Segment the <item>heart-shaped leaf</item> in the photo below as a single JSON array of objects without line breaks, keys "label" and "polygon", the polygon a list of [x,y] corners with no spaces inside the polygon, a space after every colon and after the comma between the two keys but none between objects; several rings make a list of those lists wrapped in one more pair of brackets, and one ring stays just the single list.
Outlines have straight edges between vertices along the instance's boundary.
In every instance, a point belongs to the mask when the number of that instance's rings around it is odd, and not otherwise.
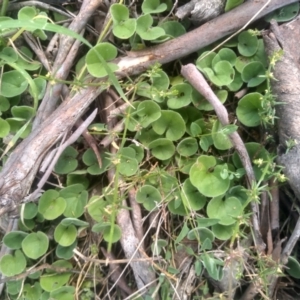
[{"label": "heart-shaped leaf", "polygon": [[158,190],[154,187],[150,185],[145,185],[140,188],[139,189],[136,194],[136,200],[138,203],[142,203],[145,208],[149,211],[150,211],[154,210],[161,201],[161,196]]},{"label": "heart-shaped leaf", "polygon": [[190,210],[198,211],[204,207],[206,203],[206,197],[199,193],[198,189],[193,185],[191,183],[190,178],[186,179],[183,185],[182,192],[181,191],[182,200],[186,207]]},{"label": "heart-shaped leaf", "polygon": [[164,30],[160,27],[152,27],[153,21],[153,19],[150,14],[146,14],[141,16],[137,19],[137,26],[136,31],[143,40],[154,40],[164,35],[165,34]]},{"label": "heart-shaped leaf", "polygon": [[162,110],[161,113],[161,117],[156,121],[152,124],[153,129],[156,133],[160,135],[165,134],[166,138],[172,141],[175,141],[181,138],[184,134],[186,129],[184,120],[183,119],[180,114],[174,111],[168,110]]},{"label": "heart-shaped leaf", "polygon": [[160,3],[160,0],[144,0],[142,6],[142,10],[144,14],[157,14],[163,12],[167,9],[167,4],[163,3]]},{"label": "heart-shaped leaf", "polygon": [[14,97],[21,94],[26,90],[28,86],[28,82],[27,81],[18,71],[14,70],[6,72],[2,75],[0,90],[1,95],[5,97]]},{"label": "heart-shaped leaf", "polygon": [[230,181],[229,178],[224,179],[221,177],[221,173],[224,169],[227,170],[228,168],[226,164],[221,165],[217,165],[216,159],[213,156],[201,155],[197,160],[195,164],[191,167],[190,174],[190,179],[192,184],[204,195],[208,197],[215,197],[224,194],[228,190]]},{"label": "heart-shaped leaf", "polygon": [[257,61],[253,62],[248,63],[244,68],[243,68],[241,76],[243,81],[246,82],[248,87],[254,87],[259,85],[266,80],[266,71],[262,63]]},{"label": "heart-shaped leaf", "polygon": [[113,24],[113,34],[117,37],[121,39],[127,39],[131,37],[134,33],[136,29],[136,20],[134,19],[129,18],[129,9],[125,6],[121,4],[115,4],[111,5],[110,10],[112,16]]},{"label": "heart-shaped leaf", "polygon": [[28,234],[28,233],[21,231],[11,231],[4,236],[3,241],[4,244],[11,249],[20,249],[22,246],[22,242],[24,239]]},{"label": "heart-shaped leaf", "polygon": [[238,105],[236,111],[237,116],[240,122],[245,125],[250,127],[254,127],[260,125],[261,121],[260,113],[263,112],[262,103],[262,95],[259,93],[250,93],[246,95],[238,102]]},{"label": "heart-shaped leaf", "polygon": [[32,233],[31,233],[25,237],[23,241],[22,242],[22,249],[27,257],[34,259],[37,259],[45,254],[48,248],[49,244],[49,240],[46,234],[40,231]]},{"label": "heart-shaped leaf", "polygon": [[251,34],[247,31],[242,31],[238,36],[238,50],[241,55],[248,57],[252,56],[257,52],[258,46],[258,40],[257,36]]},{"label": "heart-shaped leaf", "polygon": [[38,208],[39,213],[41,213],[45,219],[49,220],[53,220],[62,215],[66,207],[66,202],[64,198],[60,197],[60,196],[59,192],[55,190],[50,189],[45,192],[44,192],[39,201]]},{"label": "heart-shaped leaf", "polygon": [[63,152],[59,158],[55,166],[54,171],[59,174],[67,174],[73,171],[77,168],[78,164],[78,162],[76,158],[78,154],[77,150],[72,147],[73,146],[68,146]]},{"label": "heart-shaped leaf", "polygon": [[[96,45],[96,46],[89,50],[86,56],[86,60],[87,68],[89,72],[92,76],[100,78],[108,75],[105,67],[101,58],[106,62],[115,59],[117,55],[117,51],[116,47],[109,43],[104,42],[106,43],[100,43]],[[107,63],[107,67],[111,69],[112,72],[116,71],[118,68],[117,64],[111,63]]]},{"label": "heart-shaped leaf", "polygon": [[178,109],[186,106],[191,103],[192,88],[189,84],[185,83],[181,83],[183,84],[178,84],[173,86],[170,90],[173,93],[171,97],[170,96],[167,102],[168,107],[172,109]]},{"label": "heart-shaped leaf", "polygon": [[164,138],[160,138],[155,140],[148,145],[148,147],[151,151],[153,156],[161,160],[166,160],[170,158],[174,155],[175,151],[175,147],[173,143],[169,140]]},{"label": "heart-shaped leaf", "polygon": [[59,224],[55,229],[54,234],[54,238],[57,243],[64,247],[71,246],[69,245],[73,244],[76,239],[77,234],[77,230],[75,226],[72,224],[68,226],[65,226],[61,224]]},{"label": "heart-shaped leaf", "polygon": [[197,152],[198,148],[198,143],[196,139],[192,137],[188,137],[180,141],[180,143],[178,144],[176,149],[178,153],[182,156],[191,156],[195,154]]},{"label": "heart-shaped leaf", "polygon": [[2,274],[7,277],[16,275],[21,273],[25,270],[26,264],[26,259],[24,255],[21,250],[16,250],[14,254],[7,254],[2,257],[0,263],[0,269]]}]

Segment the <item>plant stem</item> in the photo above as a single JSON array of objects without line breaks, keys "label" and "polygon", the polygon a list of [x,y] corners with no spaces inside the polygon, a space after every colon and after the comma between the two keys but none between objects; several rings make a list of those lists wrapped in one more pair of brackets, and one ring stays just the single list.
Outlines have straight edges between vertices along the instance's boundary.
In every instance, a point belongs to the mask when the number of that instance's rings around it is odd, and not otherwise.
[{"label": "plant stem", "polygon": [[9,1],[10,0],[3,0],[2,6],[1,7],[0,16],[5,16],[6,14]]}]

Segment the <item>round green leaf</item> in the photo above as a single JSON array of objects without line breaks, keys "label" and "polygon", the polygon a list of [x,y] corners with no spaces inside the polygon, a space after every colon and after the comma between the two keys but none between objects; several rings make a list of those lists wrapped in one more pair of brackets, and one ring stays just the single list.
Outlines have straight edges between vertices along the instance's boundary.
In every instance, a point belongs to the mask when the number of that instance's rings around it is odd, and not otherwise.
[{"label": "round green leaf", "polygon": [[213,57],[212,64],[213,68],[217,62],[222,61],[227,61],[233,66],[235,66],[236,58],[237,57],[234,51],[228,48],[222,48],[218,53],[214,58]]},{"label": "round green leaf", "polygon": [[78,164],[78,163],[76,158],[78,154],[77,150],[72,147],[73,146],[68,146],[63,152],[59,158],[55,166],[54,171],[59,174],[65,174],[69,173],[73,171],[77,168]]},{"label": "round green leaf", "polygon": [[299,11],[299,2],[298,2],[288,5],[285,6],[277,10],[276,10],[265,17],[266,21],[270,21],[273,19],[277,21],[278,22],[286,22],[291,20],[297,16]]},{"label": "round green leaf", "polygon": [[229,90],[235,92],[241,89],[241,88],[243,84],[243,82],[241,74],[239,72],[235,72],[235,74],[233,82],[228,85],[227,86]]},{"label": "round green leaf", "polygon": [[31,233],[25,237],[25,238],[22,242],[22,249],[27,257],[34,259],[37,259],[45,254],[48,248],[49,244],[49,240],[46,234],[40,231],[39,231],[35,233]]},{"label": "round green leaf", "polygon": [[110,8],[111,16],[112,14],[113,24],[113,34],[117,37],[121,39],[127,39],[131,37],[134,33],[136,29],[136,20],[134,19],[130,19],[129,16],[129,11],[127,7],[123,5],[119,4],[113,4]]},{"label": "round green leaf", "polygon": [[66,207],[66,202],[64,198],[60,197],[59,192],[58,192],[54,190],[46,190],[48,191],[44,192],[39,201],[38,208],[39,213],[43,215],[45,219],[49,220],[53,220],[62,215]]},{"label": "round green leaf", "polygon": [[7,98],[4,97],[0,95],[0,111],[4,112],[8,110],[10,108],[10,104]]},{"label": "round green leaf", "polygon": [[197,188],[193,185],[191,183],[190,178],[186,179],[183,185],[182,192],[181,191],[182,200],[186,207],[188,207],[190,211],[191,210],[197,211],[201,209],[205,206],[206,202],[206,197],[199,193],[199,192]]},{"label": "round green leaf", "polygon": [[26,203],[25,205],[24,214],[23,212],[24,219],[32,219],[37,215],[38,211],[38,207],[35,203],[29,202],[30,203]]},{"label": "round green leaf", "polygon": [[26,259],[24,255],[21,250],[16,250],[14,254],[7,254],[2,257],[0,263],[0,269],[2,274],[7,277],[16,275],[21,273],[25,270],[26,264]]},{"label": "round green leaf", "polygon": [[60,196],[65,199],[66,203],[66,207],[63,213],[65,217],[74,218],[79,218],[84,212],[85,205],[87,204],[88,196],[88,192],[87,192],[82,184],[76,184],[68,186],[60,191]]},{"label": "round green leaf", "polygon": [[[100,43],[96,45],[96,46],[89,50],[86,56],[86,60],[87,68],[89,72],[92,76],[100,78],[103,77],[107,76],[107,72],[105,68],[104,63],[101,59],[101,58],[105,61],[109,61],[114,59],[117,55],[117,51],[116,47],[109,43],[104,42],[106,43]],[[111,63],[107,63],[107,67],[111,69],[112,72],[116,71],[119,67],[115,64]]]},{"label": "round green leaf", "polygon": [[139,189],[136,194],[136,200],[138,203],[142,203],[145,208],[149,211],[150,211],[154,210],[161,201],[161,196],[158,190],[154,187],[150,185],[145,185]]},{"label": "round green leaf", "polygon": [[[56,290],[64,285],[68,282],[70,277],[71,277],[72,273],[56,273],[50,270],[46,270],[46,274],[45,272],[40,278],[40,284],[43,290],[49,292]],[[63,260],[58,260],[53,263],[52,266],[60,268],[71,269],[72,269],[72,265],[70,262]]]},{"label": "round green leaf", "polygon": [[28,82],[27,81],[18,71],[14,70],[6,72],[2,75],[0,90],[0,94],[5,97],[14,97],[21,94],[26,90],[28,86]]},{"label": "round green leaf", "polygon": [[164,138],[159,138],[150,143],[148,146],[152,153],[152,155],[158,159],[162,160],[166,160],[170,158],[174,155],[175,151],[175,147],[173,143],[169,140]]},{"label": "round green leaf", "polygon": [[59,224],[55,229],[54,234],[54,238],[56,242],[60,245],[64,247],[71,246],[69,245],[73,244],[76,239],[77,235],[77,230],[75,226],[73,224],[69,226],[65,226],[61,224]]},{"label": "round green leaf", "polygon": [[152,27],[153,21],[153,19],[150,14],[146,14],[141,16],[137,19],[137,24],[136,31],[139,36],[144,40],[154,40],[164,35],[165,33],[163,29],[159,27]]},{"label": "round green leaf", "polygon": [[168,21],[161,24],[159,26],[164,29],[166,35],[170,36],[174,38],[178,37],[186,33],[185,27],[177,21]]},{"label": "round green leaf", "polygon": [[169,201],[168,206],[169,211],[174,215],[185,216],[189,213],[189,211],[188,207],[185,206],[180,196],[176,195],[175,194],[175,199]]},{"label": "round green leaf", "polygon": [[40,299],[42,292],[42,290],[40,284],[37,282],[35,282],[34,285],[32,285],[28,283],[25,284],[23,290],[23,295],[26,295],[26,299]]},{"label": "round green leaf", "polygon": [[111,223],[99,223],[95,225],[94,225],[92,229],[92,231],[97,233],[100,232],[104,235],[103,236],[104,240],[108,242],[113,243],[117,242],[121,237],[122,231],[121,233],[121,229],[118,225],[114,224],[113,225],[113,232],[111,237]]},{"label": "round green leaf", "polygon": [[34,114],[35,113],[33,108],[28,106],[13,106],[11,109],[12,116],[16,118],[24,119],[25,120],[29,120]]},{"label": "round green leaf", "polygon": [[234,78],[235,72],[231,64],[227,61],[218,61],[213,67],[213,69],[208,68],[204,68],[203,71],[212,83],[218,86],[222,86],[230,84],[233,80]]},{"label": "round green leaf", "polygon": [[183,84],[178,84],[173,86],[170,90],[173,94],[174,95],[170,96],[167,102],[168,107],[172,109],[178,109],[186,106],[190,104],[191,102],[192,88],[189,84],[185,83],[181,83]]},{"label": "round green leaf", "polygon": [[18,57],[18,55],[15,50],[11,47],[6,47],[2,49],[0,53],[0,58],[5,61],[3,62],[13,63],[17,61]]},{"label": "round green leaf", "polygon": [[134,120],[134,127],[132,131],[137,131],[136,126],[145,128],[155,121],[160,118],[161,114],[161,110],[159,105],[154,102],[150,100],[146,100],[144,101],[139,103],[136,110],[133,115],[132,117]]},{"label": "round green leaf", "polygon": [[194,229],[190,230],[187,236],[188,239],[191,240],[197,240],[201,242],[199,243],[203,243],[206,239],[208,239],[212,242],[213,242],[215,238],[214,235],[209,229],[201,227],[196,227],[198,228],[192,228]]},{"label": "round green leaf", "polygon": [[231,148],[232,148],[232,144],[229,138],[219,120],[216,120],[214,123],[212,130],[212,137],[214,142],[214,146],[219,150],[227,150]]},{"label": "round green leaf", "polygon": [[90,147],[89,149],[87,149],[83,155],[82,159],[84,163],[84,164],[88,166],[87,171],[89,174],[94,175],[98,175],[103,173],[106,172],[111,163],[110,160],[106,154],[102,152],[100,154],[101,159],[102,163],[102,166],[100,167],[96,156],[94,152]]},{"label": "round green leaf", "polygon": [[[194,105],[197,109],[206,111],[210,111],[214,110],[213,106],[201,95],[196,91],[194,89],[192,96],[192,101]],[[214,92],[216,96],[217,96],[221,103],[225,103],[226,100],[228,96],[228,92],[225,90],[218,90],[214,91]]]},{"label": "round green leaf", "polygon": [[69,260],[73,257],[74,253],[73,250],[76,248],[77,244],[77,239],[74,243],[67,247],[64,247],[58,244],[56,248],[56,249],[55,253],[57,257],[62,259]]},{"label": "round green leaf", "polygon": [[142,6],[142,10],[144,14],[157,14],[163,12],[167,9],[167,4],[163,3],[160,3],[160,0],[144,0]]},{"label": "round green leaf", "polygon": [[235,226],[236,226],[235,224],[227,226],[222,225],[218,224],[216,224],[212,226],[212,231],[217,239],[222,240],[227,240],[231,238],[233,234]]},{"label": "round green leaf", "polygon": [[5,120],[1,118],[0,119],[0,138],[4,138],[5,137],[9,134],[10,128],[10,127],[9,123]]},{"label": "round green leaf", "polygon": [[70,226],[72,224],[79,227],[88,227],[89,225],[89,223],[76,218],[66,218],[61,221],[62,226],[63,225],[66,226]]},{"label": "round green leaf", "polygon": [[225,169],[227,170],[228,168],[226,164],[221,165],[217,165],[216,159],[213,156],[201,155],[197,160],[195,164],[191,167],[190,174],[190,178],[191,182],[204,196],[211,197],[215,197],[224,194],[228,190],[230,182],[229,178],[224,179],[221,177],[221,173]]},{"label": "round green leaf", "polygon": [[168,110],[162,110],[161,113],[161,117],[151,125],[153,129],[157,134],[161,135],[165,134],[166,138],[172,141],[175,141],[181,138],[184,134],[186,130],[185,123],[183,119],[180,114],[174,111]]},{"label": "round green leaf", "polygon": [[97,196],[93,196],[89,201],[87,206],[87,210],[90,216],[97,222],[102,222],[105,215],[105,211],[106,207],[108,204],[104,199]]},{"label": "round green leaf", "polygon": [[6,291],[11,295],[15,295],[19,294],[23,286],[23,280],[15,280],[13,281],[8,281],[6,284]]},{"label": "round green leaf", "polygon": [[134,149],[129,147],[125,147],[125,148],[120,149],[118,153],[119,161],[119,173],[125,176],[131,176],[135,174],[137,172],[138,168],[138,162],[135,157],[136,154]]},{"label": "round green leaf", "polygon": [[236,111],[237,116],[240,122],[245,125],[250,127],[254,127],[260,125],[261,119],[260,114],[263,110],[262,105],[262,95],[259,93],[250,93],[246,95],[238,102],[238,105]]},{"label": "round green leaf", "polygon": [[214,58],[217,54],[213,52],[207,51],[203,53],[202,53],[200,57],[197,59],[196,64],[197,68],[203,72],[204,72],[204,70],[208,68],[212,68],[212,62]]},{"label": "round green leaf", "polygon": [[176,149],[178,153],[182,156],[191,156],[195,154],[197,152],[198,148],[198,143],[196,139],[192,137],[188,137],[180,141],[180,143],[178,144]]},{"label": "round green leaf", "polygon": [[73,300],[75,297],[75,287],[71,286],[63,286],[63,287],[53,290],[50,294],[50,299],[68,300]]},{"label": "round green leaf", "polygon": [[22,243],[23,239],[29,234],[22,231],[11,231],[4,236],[3,241],[3,242],[8,248],[13,249],[19,249],[22,247]]},{"label": "round green leaf", "polygon": [[158,70],[151,78],[152,85],[151,86],[159,91],[163,91],[167,90],[170,84],[169,76],[164,71],[160,70]]},{"label": "round green leaf", "polygon": [[241,76],[243,81],[246,82],[248,87],[255,87],[259,85],[266,80],[265,74],[266,76],[266,71],[262,63],[257,61],[256,61],[248,63],[244,68],[243,68]]},{"label": "round green leaf", "polygon": [[243,3],[245,1],[241,0],[227,0],[226,3],[225,8],[225,12],[227,12],[239,5]]},{"label": "round green leaf", "polygon": [[288,259],[288,262],[286,266],[287,268],[287,273],[291,276],[297,279],[300,279],[300,265],[298,260],[293,257],[290,256]]},{"label": "round green leaf", "polygon": [[221,196],[213,198],[208,204],[207,209],[207,214],[209,218],[212,218],[219,219],[219,224],[224,225],[230,225],[234,224],[242,212],[242,207],[241,203],[239,199],[234,197],[230,197],[223,200],[222,196]]},{"label": "round green leaf", "polygon": [[247,31],[244,31],[240,33],[238,37],[238,50],[240,54],[247,57],[251,56],[255,54],[258,48],[258,41],[257,36],[251,34]]}]

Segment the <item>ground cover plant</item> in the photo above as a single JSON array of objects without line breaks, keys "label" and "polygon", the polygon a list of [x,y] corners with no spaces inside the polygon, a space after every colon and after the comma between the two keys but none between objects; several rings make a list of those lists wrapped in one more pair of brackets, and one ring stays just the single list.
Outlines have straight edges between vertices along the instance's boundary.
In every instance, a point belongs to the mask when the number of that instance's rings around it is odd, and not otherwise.
[{"label": "ground cover plant", "polygon": [[[279,283],[291,286],[300,278],[300,267],[297,256],[295,221],[284,222],[292,207],[279,213],[279,186],[290,199],[297,198],[296,192],[284,184],[288,179],[277,161],[278,134],[276,128],[276,108],[283,105],[273,91],[274,73],[284,54],[280,49],[267,54],[262,33],[272,19],[281,22],[292,21],[299,13],[299,3],[295,1],[266,1],[258,8],[253,6],[254,1],[215,1],[227,13],[199,27],[199,36],[206,35],[207,30],[224,23],[228,16],[241,16],[241,24],[234,24],[224,33],[212,30],[212,37],[197,46],[197,40],[189,47],[186,42],[199,24],[193,18],[176,16],[183,2],[167,0],[122,1],[118,2],[93,0],[73,3],[66,1],[2,3],[0,22],[1,45],[0,126],[1,147],[0,202],[2,241],[0,264],[2,298],[7,299],[274,299],[297,295],[298,289],[287,292]],[[284,145],[285,154],[293,150],[298,142],[290,135]],[[258,24],[246,26],[259,19]]]}]

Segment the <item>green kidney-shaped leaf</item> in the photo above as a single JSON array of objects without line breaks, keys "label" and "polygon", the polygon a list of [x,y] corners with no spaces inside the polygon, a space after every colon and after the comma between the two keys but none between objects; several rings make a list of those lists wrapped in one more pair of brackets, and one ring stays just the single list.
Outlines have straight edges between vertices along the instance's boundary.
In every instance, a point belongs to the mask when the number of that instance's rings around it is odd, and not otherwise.
[{"label": "green kidney-shaped leaf", "polygon": [[1,118],[0,119],[0,138],[4,138],[5,137],[9,134],[10,130],[10,126],[9,123],[5,120]]},{"label": "green kidney-shaped leaf", "polygon": [[206,202],[206,197],[199,193],[199,192],[197,188],[193,185],[192,186],[191,182],[189,178],[184,181],[182,190],[181,195],[182,200],[186,207],[188,207],[190,211],[191,210],[197,211],[201,209],[205,206]]},{"label": "green kidney-shaped leaf", "polygon": [[277,21],[278,22],[286,22],[291,20],[297,16],[299,11],[299,4],[297,1],[296,3],[290,4],[278,9],[266,16],[266,21],[270,21],[273,19]]},{"label": "green kidney-shaped leaf", "polygon": [[57,257],[63,259],[68,260],[72,258],[74,254],[73,250],[75,249],[77,245],[77,241],[74,242],[74,243],[67,247],[64,247],[58,244],[56,248],[56,249],[55,253]]},{"label": "green kidney-shaped leaf", "polygon": [[[46,274],[45,272],[40,278],[40,284],[43,290],[49,292],[56,290],[64,285],[68,282],[70,277],[71,277],[72,273],[66,273],[68,272],[62,273],[56,273],[50,270],[46,270]],[[68,269],[72,270],[72,265],[70,262],[63,260],[57,260],[51,265],[58,268]]]},{"label": "green kidney-shaped leaf", "polygon": [[137,26],[136,31],[139,36],[144,40],[154,40],[160,37],[165,34],[164,30],[160,27],[152,27],[153,21],[153,19],[150,14],[146,14],[141,16],[137,19]]},{"label": "green kidney-shaped leaf", "polygon": [[26,264],[26,259],[24,255],[21,250],[17,250],[12,254],[7,254],[2,257],[0,263],[0,269],[2,274],[7,277],[16,275],[21,273],[25,270]]},{"label": "green kidney-shaped leaf", "polygon": [[119,161],[119,171],[122,175],[127,176],[131,176],[135,174],[137,172],[138,168],[138,162],[136,158],[135,159],[136,154],[135,150],[133,148],[127,147],[123,147],[125,148],[120,149],[118,153]]},{"label": "green kidney-shaped leaf", "polygon": [[0,53],[0,58],[6,62],[11,63],[16,62],[18,58],[18,55],[16,51],[11,47],[6,47],[2,49]]},{"label": "green kidney-shaped leaf", "polygon": [[[104,42],[106,43],[100,43],[96,45],[96,46],[89,50],[86,56],[86,60],[87,68],[89,72],[92,76],[100,78],[108,75],[103,63],[100,57],[102,57],[104,61],[109,61],[114,59],[117,55],[117,51],[116,47],[109,43]],[[111,63],[107,63],[107,65],[111,70],[113,72],[117,70],[118,66],[115,64]]]},{"label": "green kidney-shaped leaf", "polygon": [[49,220],[53,220],[62,215],[66,207],[66,202],[64,198],[60,197],[59,192],[51,189],[44,192],[39,201],[38,208],[39,213],[41,213],[45,219]]},{"label": "green kidney-shaped leaf", "polygon": [[212,226],[212,231],[217,239],[221,240],[225,240],[223,241],[230,239],[232,236],[233,235],[236,224],[231,225],[227,226],[225,226],[220,224],[216,224]]},{"label": "green kidney-shaped leaf", "polygon": [[149,211],[150,211],[154,210],[161,201],[161,196],[158,190],[154,187],[150,185],[144,185],[144,186],[140,188],[137,192],[136,196],[136,200],[138,203],[142,203],[145,208]]},{"label": "green kidney-shaped leaf", "polygon": [[212,242],[213,242],[215,238],[214,235],[209,229],[201,227],[196,227],[198,228],[192,228],[194,229],[190,230],[187,236],[188,239],[191,240],[197,240],[201,242],[199,243],[203,243],[206,239],[208,239]]},{"label": "green kidney-shaped leaf", "polygon": [[88,192],[87,192],[82,184],[76,184],[68,186],[60,191],[60,196],[65,199],[66,203],[66,207],[63,213],[65,217],[74,218],[78,218],[83,214],[85,205],[87,204],[88,196]]},{"label": "green kidney-shaped leaf", "polygon": [[73,300],[75,297],[75,287],[71,286],[63,286],[63,287],[53,290],[50,294],[50,299],[68,300]]},{"label": "green kidney-shaped leaf", "polygon": [[208,68],[204,68],[203,71],[212,83],[218,86],[223,86],[228,85],[233,82],[235,72],[231,64],[227,61],[218,61],[213,67],[213,69]]},{"label": "green kidney-shaped leaf", "polygon": [[10,103],[7,98],[6,98],[2,96],[0,96],[0,112],[4,112],[8,110],[10,107]]},{"label": "green kidney-shaped leaf", "polygon": [[33,116],[35,112],[33,108],[28,106],[13,106],[11,109],[12,116],[16,118],[19,118],[24,120],[28,120]]},{"label": "green kidney-shaped leaf", "polygon": [[28,82],[27,81],[18,71],[14,70],[6,72],[2,75],[0,90],[0,94],[5,97],[14,97],[21,94],[26,90],[28,86]]},{"label": "green kidney-shaped leaf", "polygon": [[190,172],[190,178],[191,182],[204,196],[211,197],[215,197],[224,194],[228,190],[230,181],[229,178],[224,179],[221,177],[221,173],[225,169],[227,170],[228,168],[226,164],[221,165],[217,165],[216,159],[213,156],[201,155],[197,160],[195,164],[191,167]]},{"label": "green kidney-shaped leaf", "polygon": [[259,85],[266,80],[265,73],[266,75],[266,71],[262,63],[257,61],[256,61],[248,63],[248,64],[243,68],[241,76],[243,81],[246,82],[248,87],[255,87]]},{"label": "green kidney-shaped leaf", "polygon": [[22,215],[24,215],[24,219],[32,219],[37,215],[38,211],[38,205],[37,207],[36,203],[30,202],[25,204],[24,214]]},{"label": "green kidney-shaped leaf", "polygon": [[24,238],[28,235],[28,233],[21,231],[11,231],[4,236],[3,241],[3,242],[8,248],[13,249],[20,249],[22,246],[22,242]]},{"label": "green kidney-shaped leaf", "polygon": [[54,238],[57,243],[64,247],[70,246],[76,239],[77,235],[77,231],[76,227],[72,224],[68,226],[65,226],[61,224],[59,224],[55,229],[54,234]]},{"label": "green kidney-shaped leaf", "polygon": [[144,128],[148,127],[149,125],[161,117],[161,110],[159,105],[154,102],[150,100],[146,100],[141,102],[140,102],[137,107],[135,115],[132,117],[134,118],[136,123],[135,126],[138,124]]},{"label": "green kidney-shaped leaf", "polygon": [[212,62],[214,58],[217,54],[213,52],[207,51],[203,53],[202,53],[200,57],[197,59],[196,64],[197,68],[203,72],[204,72],[205,69],[210,68],[211,70],[212,66]]},{"label": "green kidney-shaped leaf", "polygon": [[84,164],[88,166],[87,172],[92,175],[98,175],[103,173],[107,170],[111,163],[110,158],[109,160],[108,156],[104,153],[102,151],[100,155],[102,164],[100,168],[99,163],[96,156],[94,152],[90,147],[89,149],[87,149],[83,155],[82,159],[84,163]]},{"label": "green kidney-shaped leaf", "polygon": [[152,155],[158,159],[162,160],[166,160],[170,158],[174,155],[175,151],[175,147],[173,143],[169,140],[164,138],[159,138],[150,143],[148,146],[152,153]]},{"label": "green kidney-shaped leaf", "polygon": [[180,141],[180,143],[178,144],[176,149],[178,153],[182,156],[186,156],[185,157],[194,155],[197,152],[198,148],[198,143],[196,139],[192,137],[188,137]]},{"label": "green kidney-shaped leaf", "polygon": [[48,248],[49,244],[49,240],[46,234],[40,231],[35,233],[30,233],[30,234],[26,236],[22,242],[22,249],[27,257],[34,259],[37,259],[45,254]]},{"label": "green kidney-shaped leaf", "polygon": [[97,233],[100,232],[104,235],[103,236],[104,240],[108,242],[113,243],[117,242],[121,237],[121,233],[122,235],[121,228],[117,225],[115,224],[114,223],[112,228],[111,223],[97,223],[99,224],[95,224],[92,228],[92,231]]},{"label": "green kidney-shaped leaf", "polygon": [[262,95],[259,93],[250,93],[246,95],[238,102],[238,105],[236,111],[237,116],[240,122],[245,125],[250,127],[254,127],[260,125],[261,119],[260,114],[263,110],[262,105]]},{"label": "green kidney-shaped leaf", "polygon": [[78,154],[77,150],[72,147],[73,146],[68,146],[63,152],[59,158],[55,166],[54,171],[59,174],[67,174],[73,171],[77,168],[78,164],[78,162],[76,158]]},{"label": "green kidney-shaped leaf", "polygon": [[240,54],[247,57],[251,56],[255,54],[258,48],[258,40],[257,36],[251,34],[247,31],[244,31],[240,33],[238,37],[238,50]]},{"label": "green kidney-shaped leaf", "polygon": [[213,59],[212,62],[212,66],[214,67],[217,62],[222,61],[227,61],[233,66],[235,66],[236,58],[237,57],[234,51],[228,48],[222,48]]},{"label": "green kidney-shaped leaf", "polygon": [[192,88],[189,84],[185,83],[175,85],[169,90],[175,94],[170,97],[169,98],[167,102],[168,107],[172,109],[178,109],[186,106],[190,104],[191,103],[192,93]]},{"label": "green kidney-shaped leaf", "polygon": [[152,128],[157,134],[161,135],[165,134],[166,138],[172,141],[175,141],[181,138],[184,134],[186,130],[185,123],[183,119],[180,114],[174,111],[166,110],[162,110],[161,113],[161,117],[156,121],[152,124]]},{"label": "green kidney-shaped leaf", "polygon": [[166,35],[174,38],[178,37],[186,33],[186,30],[184,26],[177,21],[168,21],[161,24],[159,26],[164,29]]},{"label": "green kidney-shaped leaf", "polygon": [[212,218],[219,219],[219,224],[224,225],[230,225],[234,224],[242,212],[242,205],[239,199],[235,197],[230,197],[225,199],[225,201],[221,196],[213,198],[208,204],[207,209],[207,214],[209,218]]},{"label": "green kidney-shaped leaf", "polygon": [[160,3],[160,0],[144,0],[142,6],[142,10],[144,14],[157,14],[163,12],[167,9],[167,4],[163,3]]},{"label": "green kidney-shaped leaf", "polygon": [[224,128],[221,124],[219,120],[216,120],[214,123],[212,130],[212,137],[214,142],[214,146],[219,150],[227,150],[231,148],[232,148],[232,144],[228,136],[229,135],[225,133],[227,132],[223,130]]},{"label": "green kidney-shaped leaf", "polygon": [[290,256],[288,259],[288,262],[286,266],[287,268],[287,273],[291,276],[297,279],[300,279],[300,265],[298,260],[293,257]]},{"label": "green kidney-shaped leaf", "polygon": [[117,37],[121,39],[127,39],[131,37],[134,33],[136,29],[136,20],[134,19],[130,19],[129,16],[129,10],[125,5],[119,4],[113,4],[110,8],[111,16],[112,14],[113,24],[113,34]]}]

